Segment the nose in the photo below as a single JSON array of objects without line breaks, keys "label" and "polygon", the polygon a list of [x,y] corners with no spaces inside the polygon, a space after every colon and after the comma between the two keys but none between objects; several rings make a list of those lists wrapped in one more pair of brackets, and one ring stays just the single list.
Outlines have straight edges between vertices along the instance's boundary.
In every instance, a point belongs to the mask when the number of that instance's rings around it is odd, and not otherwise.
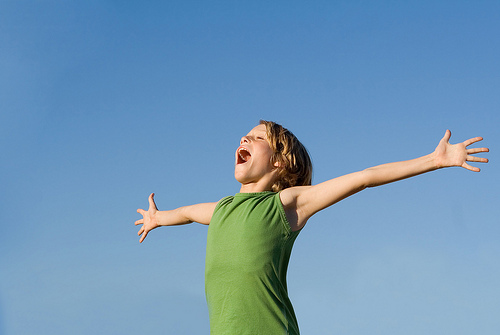
[{"label": "nose", "polygon": [[240,145],[244,143],[249,143],[249,138],[247,136],[243,136],[240,141]]}]

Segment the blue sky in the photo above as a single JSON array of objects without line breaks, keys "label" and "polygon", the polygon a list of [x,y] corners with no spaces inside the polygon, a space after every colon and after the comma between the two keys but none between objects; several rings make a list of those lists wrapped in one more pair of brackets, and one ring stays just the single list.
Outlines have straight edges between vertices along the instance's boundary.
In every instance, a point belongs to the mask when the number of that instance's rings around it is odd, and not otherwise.
[{"label": "blue sky", "polygon": [[452,130],[452,143],[483,135],[490,161],[478,175],[455,167],[363,192],[313,216],[295,244],[289,270],[289,291],[303,334],[497,334],[500,328],[499,168],[498,161],[500,90],[500,2],[494,1],[83,1],[0,1],[0,214],[3,230],[0,246],[0,334],[209,334],[203,280],[206,227],[198,224],[154,230],[140,246],[133,222],[139,218],[135,209],[147,207],[147,195],[154,191],[160,210],[201,202],[215,201],[240,189],[233,177],[234,152],[240,139],[263,118],[277,121],[292,130],[310,151],[314,165],[314,183],[385,162],[408,159],[430,153],[448,128]]}]

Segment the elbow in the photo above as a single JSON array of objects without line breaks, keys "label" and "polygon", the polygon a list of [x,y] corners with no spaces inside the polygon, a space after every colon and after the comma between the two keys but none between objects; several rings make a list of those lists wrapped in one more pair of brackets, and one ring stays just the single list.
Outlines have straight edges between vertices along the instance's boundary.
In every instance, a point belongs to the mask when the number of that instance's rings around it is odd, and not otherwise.
[{"label": "elbow", "polygon": [[361,177],[361,184],[362,189],[364,189],[379,186],[375,177],[374,169],[372,168],[368,168],[362,171],[361,172],[362,176]]},{"label": "elbow", "polygon": [[177,214],[177,216],[176,220],[178,225],[180,225],[189,224],[194,222],[191,217],[190,219],[189,213],[189,209],[188,206],[183,206],[185,207],[180,207],[174,210]]}]

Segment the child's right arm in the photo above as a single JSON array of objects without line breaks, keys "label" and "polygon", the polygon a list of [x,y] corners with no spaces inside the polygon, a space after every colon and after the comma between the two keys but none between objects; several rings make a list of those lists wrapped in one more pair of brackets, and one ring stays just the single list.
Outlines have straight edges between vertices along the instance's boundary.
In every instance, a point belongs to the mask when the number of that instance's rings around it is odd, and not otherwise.
[{"label": "child's right arm", "polygon": [[218,202],[210,203],[204,203],[188,206],[180,207],[176,209],[167,211],[158,211],[157,207],[154,201],[154,192],[149,197],[149,207],[148,212],[142,209],[138,209],[137,212],[143,216],[143,218],[135,222],[135,225],[142,225],[138,233],[140,237],[140,244],[144,240],[150,231],[161,226],[166,226],[181,225],[196,222],[207,225],[209,224],[216,206]]}]

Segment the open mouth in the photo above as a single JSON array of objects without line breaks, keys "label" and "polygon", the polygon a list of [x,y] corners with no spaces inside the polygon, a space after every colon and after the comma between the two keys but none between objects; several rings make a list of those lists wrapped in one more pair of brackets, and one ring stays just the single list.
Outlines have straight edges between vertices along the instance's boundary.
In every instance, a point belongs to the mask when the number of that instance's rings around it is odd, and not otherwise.
[{"label": "open mouth", "polygon": [[239,147],[237,150],[237,164],[241,164],[245,163],[250,159],[251,155],[249,151],[247,149],[243,147]]}]

